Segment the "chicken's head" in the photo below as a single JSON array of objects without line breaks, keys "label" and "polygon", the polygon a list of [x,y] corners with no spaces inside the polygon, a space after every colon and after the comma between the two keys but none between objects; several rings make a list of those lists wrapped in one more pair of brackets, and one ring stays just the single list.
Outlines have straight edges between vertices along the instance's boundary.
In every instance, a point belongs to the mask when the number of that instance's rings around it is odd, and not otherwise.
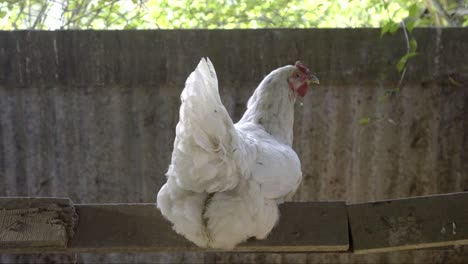
[{"label": "chicken's head", "polygon": [[307,91],[309,84],[313,83],[315,84],[319,84],[319,79],[315,76],[311,74],[310,70],[306,67],[299,61],[297,61],[288,80],[288,84],[290,89],[295,92],[295,94],[299,96],[304,97]]}]

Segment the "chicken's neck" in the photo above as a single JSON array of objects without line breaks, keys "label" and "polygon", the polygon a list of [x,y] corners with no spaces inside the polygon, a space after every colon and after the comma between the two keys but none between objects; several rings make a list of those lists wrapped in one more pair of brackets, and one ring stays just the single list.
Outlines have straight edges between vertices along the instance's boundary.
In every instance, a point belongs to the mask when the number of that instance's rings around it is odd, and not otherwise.
[{"label": "chicken's neck", "polygon": [[278,141],[291,146],[293,141],[294,106],[296,97],[292,91],[287,87],[270,87],[268,80],[266,82],[262,82],[248,101],[247,109],[242,118],[239,122],[252,122],[260,125],[264,127],[265,131],[275,137]]}]

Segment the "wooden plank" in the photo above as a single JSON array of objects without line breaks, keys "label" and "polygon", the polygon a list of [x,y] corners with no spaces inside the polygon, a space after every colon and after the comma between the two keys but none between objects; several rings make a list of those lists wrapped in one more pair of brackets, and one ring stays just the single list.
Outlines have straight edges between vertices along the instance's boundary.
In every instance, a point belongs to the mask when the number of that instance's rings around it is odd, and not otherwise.
[{"label": "wooden plank", "polygon": [[[280,206],[281,220],[266,240],[252,240],[238,246],[234,251],[247,252],[288,252],[347,251],[349,247],[347,210],[352,237],[354,253],[380,252],[468,244],[468,193],[451,194],[394,200],[344,206],[344,202],[324,202],[286,203]],[[44,198],[0,198],[0,252],[20,253],[69,252],[119,252],[170,251],[204,251],[174,232],[169,223],[161,215],[154,204],[103,204],[75,205],[76,211],[81,218],[77,224],[75,210],[68,199]],[[66,244],[68,237],[72,235],[74,223],[76,235]]]},{"label": "wooden plank", "polygon": [[[202,250],[173,231],[169,222],[164,219],[156,208],[154,204],[117,204],[113,205],[77,205],[77,210],[80,216],[80,221],[77,227],[77,233],[70,245],[70,249],[74,251],[93,251],[106,252],[129,251],[195,251]],[[250,241],[238,246],[235,251],[251,252],[262,251],[345,251],[349,249],[349,244],[346,214],[345,202],[309,202],[307,203],[287,203],[280,206],[281,216],[279,223],[266,240]]]},{"label": "wooden plank", "polygon": [[76,235],[69,245],[71,250],[85,252],[118,252],[125,251],[129,252],[146,251],[165,251],[177,249],[181,251],[193,249],[194,247],[191,243],[175,233],[171,228],[169,223],[162,217],[159,211],[154,204],[90,204],[86,205],[77,205],[77,211],[80,216],[80,220],[76,229]]},{"label": "wooden plank", "polygon": [[253,240],[239,246],[238,251],[282,251],[291,252],[338,251],[347,251],[349,248],[349,239],[348,224],[346,212],[346,206],[344,202],[292,202],[280,205],[280,222],[271,233],[266,240]]},{"label": "wooden plank", "polygon": [[73,229],[77,216],[70,200],[61,198],[0,198],[0,249],[4,251],[9,251],[15,249],[22,249],[47,247],[66,248],[68,239],[73,236]]},{"label": "wooden plank", "polygon": [[[164,219],[154,204],[84,204],[75,206],[76,210],[79,215],[79,221],[76,227],[75,235],[66,248],[49,247],[38,250],[35,248],[11,250],[7,252],[129,252],[184,251],[218,251],[211,249],[201,249],[173,231],[169,222]],[[349,246],[347,216],[344,202],[308,202],[306,203],[286,203],[280,206],[281,217],[279,222],[267,239],[258,241],[252,240],[240,245],[234,250],[240,252],[254,252],[343,251],[347,251]]]},{"label": "wooden plank", "polygon": [[355,253],[367,253],[414,249],[455,245],[468,244],[468,193],[459,193],[383,201],[378,202],[347,205],[351,230],[352,246]]}]

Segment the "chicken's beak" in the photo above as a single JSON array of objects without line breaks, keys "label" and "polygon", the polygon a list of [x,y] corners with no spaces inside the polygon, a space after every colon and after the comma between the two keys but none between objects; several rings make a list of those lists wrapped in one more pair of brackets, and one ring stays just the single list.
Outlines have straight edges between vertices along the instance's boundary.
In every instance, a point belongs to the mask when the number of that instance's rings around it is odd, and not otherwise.
[{"label": "chicken's beak", "polygon": [[319,80],[317,76],[316,78],[316,76],[311,74],[309,77],[309,81],[308,79],[307,82],[309,85],[312,84],[317,84],[317,85],[319,84]]}]

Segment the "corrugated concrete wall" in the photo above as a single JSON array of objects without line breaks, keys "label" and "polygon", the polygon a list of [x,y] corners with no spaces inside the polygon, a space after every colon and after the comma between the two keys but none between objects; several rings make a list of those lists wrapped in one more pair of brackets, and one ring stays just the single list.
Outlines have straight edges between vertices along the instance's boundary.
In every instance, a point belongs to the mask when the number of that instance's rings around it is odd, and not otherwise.
[{"label": "corrugated concrete wall", "polygon": [[[302,161],[304,180],[294,199],[302,201],[315,200],[343,200],[354,202],[463,191],[468,188],[468,29],[423,29],[414,32],[419,45],[417,58],[411,59],[402,90],[383,102],[378,99],[389,89],[395,88],[399,78],[394,65],[407,49],[403,34],[380,38],[378,29],[327,29],[320,30],[146,31],[0,32],[0,196],[69,196],[75,203],[154,202],[157,191],[165,180],[163,175],[168,165],[178,116],[179,96],[185,80],[202,56],[210,56],[217,70],[222,98],[229,111],[237,121],[244,111],[246,101],[260,80],[271,70],[300,59],[319,76],[322,85],[313,89],[296,107],[295,139],[294,146]],[[448,262],[463,263],[468,261],[468,247],[442,250],[424,250],[355,256],[350,254],[205,254],[201,253],[173,254],[142,254],[12,255],[0,255],[0,262],[76,261],[81,262],[194,262],[297,263],[443,263]],[[369,125],[360,125],[360,118],[371,118]]]}]

